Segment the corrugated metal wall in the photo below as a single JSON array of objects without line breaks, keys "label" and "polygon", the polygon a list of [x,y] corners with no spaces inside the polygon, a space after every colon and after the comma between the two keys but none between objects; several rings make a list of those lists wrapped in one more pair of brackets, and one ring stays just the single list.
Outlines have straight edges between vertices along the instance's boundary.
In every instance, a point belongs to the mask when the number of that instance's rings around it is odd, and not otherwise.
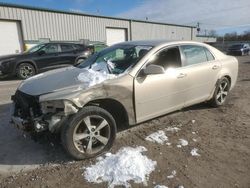
[{"label": "corrugated metal wall", "polygon": [[[34,10],[16,7],[0,6],[0,19],[20,20],[22,28],[24,40],[28,41],[33,40],[38,40],[41,38],[49,38],[53,41],[78,41],[81,39],[88,39],[91,41],[99,41],[106,42],[106,27],[111,27],[126,28],[128,32],[128,39],[130,39],[130,21],[126,20],[114,19],[110,18],[96,17],[84,15],[71,14],[41,10]],[[131,22],[132,34],[132,40],[154,39],[191,40],[191,27],[184,27],[149,23],[133,21]]]},{"label": "corrugated metal wall", "polygon": [[182,27],[167,25],[155,24],[151,23],[137,22],[132,22],[132,38],[137,40],[150,39],[158,39],[177,40],[191,40],[191,28],[186,27]]},{"label": "corrugated metal wall", "polygon": [[129,33],[129,22],[127,21],[113,19],[93,17],[71,14],[67,14],[34,10],[25,9],[8,7],[0,7],[0,19],[6,19],[21,20],[22,30],[23,30],[24,40],[37,40],[40,38],[50,38],[51,40],[68,41],[77,41],[80,39],[88,39],[92,41],[106,41],[106,27],[116,27],[127,28]]}]

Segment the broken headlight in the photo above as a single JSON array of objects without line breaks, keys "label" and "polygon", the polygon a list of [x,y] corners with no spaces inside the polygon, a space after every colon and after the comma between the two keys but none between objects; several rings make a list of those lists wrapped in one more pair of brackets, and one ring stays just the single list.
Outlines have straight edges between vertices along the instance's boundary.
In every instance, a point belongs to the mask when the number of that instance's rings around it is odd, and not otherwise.
[{"label": "broken headlight", "polygon": [[78,109],[71,101],[67,100],[58,100],[54,101],[46,101],[41,103],[41,110],[43,114],[47,114],[49,113],[61,115],[65,116],[76,113],[78,110]]}]

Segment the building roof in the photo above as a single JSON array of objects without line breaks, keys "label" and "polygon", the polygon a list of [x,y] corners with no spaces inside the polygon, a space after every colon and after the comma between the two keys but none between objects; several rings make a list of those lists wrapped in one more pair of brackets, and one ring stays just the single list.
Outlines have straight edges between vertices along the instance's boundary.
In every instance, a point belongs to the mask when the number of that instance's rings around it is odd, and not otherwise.
[{"label": "building roof", "polygon": [[32,6],[22,5],[10,3],[0,2],[0,6],[16,8],[27,9],[33,10],[44,11],[58,13],[68,14],[77,15],[87,16],[94,17],[104,18],[120,20],[135,22],[149,23],[154,24],[166,25],[173,26],[184,27],[195,28],[195,26],[183,25],[176,24],[172,24],[161,22],[147,21],[143,20],[133,19],[124,18],[108,16],[98,15],[82,13],[78,12],[68,11],[60,10],[45,8],[38,7]]},{"label": "building roof", "polygon": [[143,40],[131,41],[127,41],[116,44],[119,45],[125,45],[130,44],[128,45],[143,46],[156,46],[166,43],[173,42],[175,42],[170,40],[166,40],[162,39],[164,40]]}]

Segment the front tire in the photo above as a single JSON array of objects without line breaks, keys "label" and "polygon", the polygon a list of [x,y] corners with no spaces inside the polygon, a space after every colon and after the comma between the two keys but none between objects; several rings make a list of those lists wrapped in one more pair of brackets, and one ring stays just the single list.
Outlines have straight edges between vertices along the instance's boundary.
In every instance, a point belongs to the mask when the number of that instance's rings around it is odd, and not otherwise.
[{"label": "front tire", "polygon": [[85,58],[79,58],[81,59],[77,59],[75,64],[76,66],[84,62],[85,60]]},{"label": "front tire", "polygon": [[19,65],[18,66],[16,70],[16,73],[18,78],[23,80],[35,75],[35,70],[34,66],[29,63],[22,63]]},{"label": "front tire", "polygon": [[229,93],[230,88],[230,84],[229,80],[225,77],[223,77],[217,84],[216,88],[214,92],[213,98],[210,100],[210,104],[214,107],[218,107],[223,105],[224,104],[225,104],[227,97]]},{"label": "front tire", "polygon": [[110,113],[103,109],[99,107],[95,106],[87,106],[70,118],[68,122],[62,127],[61,134],[61,138],[62,144],[65,149],[69,155],[75,159],[79,160],[94,157],[110,149],[112,146],[116,136],[116,124],[114,119]]}]

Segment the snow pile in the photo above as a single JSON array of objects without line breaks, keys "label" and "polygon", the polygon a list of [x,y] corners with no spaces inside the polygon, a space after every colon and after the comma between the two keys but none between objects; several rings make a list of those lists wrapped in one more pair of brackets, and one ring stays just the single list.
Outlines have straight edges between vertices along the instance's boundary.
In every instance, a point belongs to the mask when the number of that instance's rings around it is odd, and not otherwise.
[{"label": "snow pile", "polygon": [[140,146],[135,148],[127,147],[121,149],[115,154],[108,153],[105,158],[99,158],[99,160],[96,164],[89,167],[85,169],[84,175],[87,181],[95,183],[108,182],[110,188],[112,188],[117,185],[122,185],[126,187],[130,187],[129,181],[133,181],[136,183],[142,183],[146,184],[146,182],[150,173],[155,170],[156,162],[149,159],[141,153],[148,150],[144,147]]},{"label": "snow pile", "polygon": [[108,74],[105,72],[101,72],[90,69],[85,69],[87,70],[83,72],[78,75],[77,78],[79,81],[83,82],[89,86],[90,87],[94,85],[98,84],[106,80],[116,78],[117,76],[112,74]]},{"label": "snow pile", "polygon": [[197,139],[193,138],[192,140],[195,142],[197,142]]},{"label": "snow pile", "polygon": [[168,127],[164,130],[171,132],[177,132],[182,129],[179,128],[177,127]]},{"label": "snow pile", "polygon": [[192,122],[193,125],[196,121],[197,120],[195,120],[190,121]]},{"label": "snow pile", "polygon": [[161,185],[157,185],[153,188],[169,188],[167,186]]},{"label": "snow pile", "polygon": [[168,137],[166,136],[164,131],[160,130],[158,131],[153,133],[147,136],[146,139],[148,141],[155,142],[153,143],[165,144],[163,143],[168,141]]},{"label": "snow pile", "polygon": [[192,156],[200,156],[200,154],[196,152],[199,150],[197,148],[193,148],[190,153],[191,153]]},{"label": "snow pile", "polygon": [[176,146],[180,148],[183,146],[187,146],[188,145],[188,141],[184,139],[179,139],[179,144]]},{"label": "snow pile", "polygon": [[166,177],[169,179],[171,179],[175,177],[176,175],[176,171],[174,170],[170,173],[172,174]]}]

